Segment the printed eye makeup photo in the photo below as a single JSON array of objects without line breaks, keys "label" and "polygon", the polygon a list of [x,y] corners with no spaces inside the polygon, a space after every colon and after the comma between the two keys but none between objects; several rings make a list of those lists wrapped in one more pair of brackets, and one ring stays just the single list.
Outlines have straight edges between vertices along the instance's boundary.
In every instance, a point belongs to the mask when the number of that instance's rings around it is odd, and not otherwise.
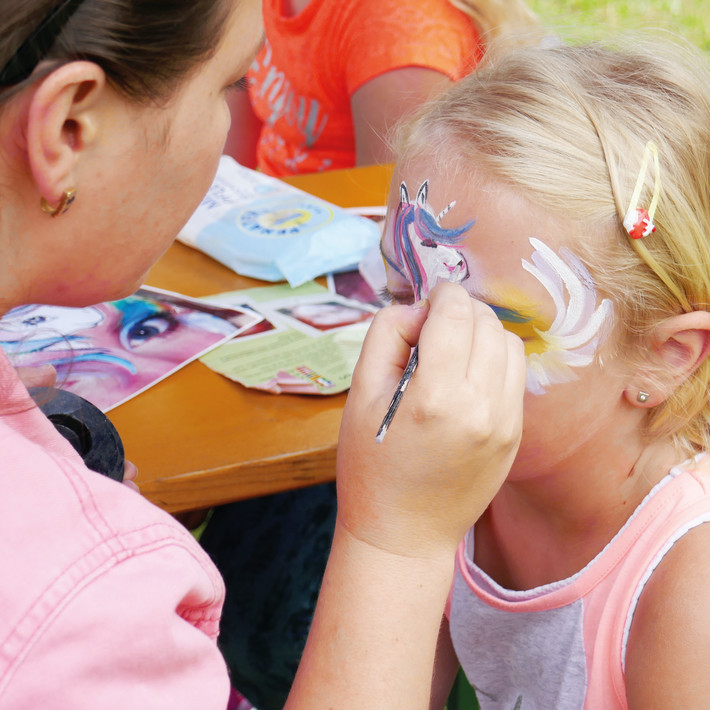
[{"label": "printed eye makeup photo", "polygon": [[112,409],[239,332],[258,318],[241,310],[214,307],[164,292],[141,289],[130,297],[83,308],[71,308],[49,305],[28,305],[11,310],[0,321],[0,346],[18,366],[36,366],[50,364],[56,369],[58,386],[85,398],[104,411]]}]

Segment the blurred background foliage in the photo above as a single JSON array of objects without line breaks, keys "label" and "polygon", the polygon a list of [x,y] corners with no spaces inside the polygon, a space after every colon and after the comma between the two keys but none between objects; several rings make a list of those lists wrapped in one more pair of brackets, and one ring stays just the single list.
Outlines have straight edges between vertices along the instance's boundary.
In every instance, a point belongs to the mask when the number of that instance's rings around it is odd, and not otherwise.
[{"label": "blurred background foliage", "polygon": [[570,41],[590,40],[602,37],[610,32],[641,29],[645,30],[662,29],[676,33],[700,47],[710,54],[710,0],[528,0],[529,4],[549,28]]}]

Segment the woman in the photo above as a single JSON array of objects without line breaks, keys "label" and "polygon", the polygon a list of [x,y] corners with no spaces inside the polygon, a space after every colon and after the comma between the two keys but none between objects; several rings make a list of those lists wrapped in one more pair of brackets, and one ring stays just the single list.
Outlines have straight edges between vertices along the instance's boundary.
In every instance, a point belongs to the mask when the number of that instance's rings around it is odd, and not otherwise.
[{"label": "woman", "polygon": [[[140,0],[8,0],[0,21],[0,255],[0,313],[30,302],[81,307],[131,294],[198,204],[212,180],[229,125],[226,92],[246,71],[262,37],[258,0],[167,0],[157,3]],[[0,354],[0,407],[1,535],[0,707],[17,708],[225,708],[229,691],[228,673],[215,644],[224,589],[217,571],[183,528],[130,489],[89,471],[31,401],[7,359]],[[397,309],[381,319],[354,402],[349,426],[374,429],[400,374],[408,346],[418,337],[427,309]],[[380,535],[360,495],[347,495],[342,513],[349,515],[344,547],[338,538],[330,584],[335,590],[353,573],[349,558],[372,569],[382,564],[380,551],[398,540],[397,524],[416,520],[416,505],[386,486],[381,476],[372,476],[371,502],[377,491],[400,503],[388,537]],[[332,636],[316,635],[292,707],[324,708],[310,693],[316,685],[344,697],[333,684]],[[370,461],[347,447],[343,455],[344,481],[364,485],[373,471],[372,448],[364,447]],[[386,603],[375,618],[370,610],[349,616],[368,637],[373,624],[383,632],[392,624]],[[443,318],[442,310],[459,300],[472,328],[471,309],[464,294],[443,291],[430,330]],[[322,620],[340,619],[339,606],[325,595]],[[447,541],[461,535],[466,525],[450,528],[451,512],[444,517]],[[393,428],[384,456],[395,455],[400,433]],[[427,654],[406,657],[408,667],[431,663]],[[409,708],[408,677],[403,673],[401,701]],[[438,546],[436,555],[452,560],[452,544]],[[446,589],[434,578],[435,595],[443,607]],[[412,417],[406,406],[399,416],[404,430]],[[471,339],[461,340],[461,352],[469,353]],[[437,347],[424,336],[423,353]],[[352,535],[367,542],[352,547]],[[363,669],[353,661],[354,679]],[[426,623],[427,639],[437,633]],[[411,403],[421,401],[414,386]]]}]

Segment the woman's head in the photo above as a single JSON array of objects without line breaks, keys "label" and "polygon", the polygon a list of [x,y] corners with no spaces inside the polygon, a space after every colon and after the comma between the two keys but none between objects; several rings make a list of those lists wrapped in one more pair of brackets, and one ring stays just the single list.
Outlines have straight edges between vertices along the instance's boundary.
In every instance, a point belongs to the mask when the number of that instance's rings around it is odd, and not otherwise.
[{"label": "woman's head", "polygon": [[[6,67],[0,89],[0,101],[61,63],[80,59],[92,61],[102,67],[110,84],[135,101],[156,101],[168,96],[189,70],[213,52],[219,40],[232,5],[224,0],[171,0],[159,3],[140,0],[19,0],[6,0],[0,31],[0,67]],[[41,62],[45,64],[38,73],[34,71]]]},{"label": "woman's head", "polygon": [[[710,308],[710,77],[704,59],[690,49],[655,42],[648,47],[631,44],[617,51],[596,46],[523,49],[488,58],[488,63],[449,91],[404,130],[400,147],[401,165],[421,160],[422,151],[448,173],[484,175],[515,190],[529,202],[570,224],[571,249],[586,263],[599,293],[613,301],[616,332],[621,337],[617,354],[651,373],[654,368],[649,352],[653,334],[661,321],[678,314]],[[707,392],[710,368],[706,360],[666,401],[649,410],[648,425],[652,435],[676,434],[682,443],[708,447]],[[655,216],[656,232],[640,240],[631,239],[622,224],[641,169],[646,145],[652,140],[658,147],[660,163],[660,198]],[[646,172],[638,206],[649,206],[657,182],[652,166]],[[656,382],[661,389],[664,373],[660,366]]]},{"label": "woman's head", "polygon": [[[151,264],[163,253],[202,199],[214,176],[230,122],[225,96],[230,86],[245,74],[262,37],[260,0],[213,0],[150,2],[146,0],[75,0],[71,14],[28,78],[0,92],[0,208],[4,217],[0,227],[0,250],[8,271],[0,280],[0,311],[26,302],[45,302],[76,306],[120,298],[138,288]],[[2,62],[6,63],[59,3],[27,1],[3,16]],[[55,206],[68,189],[76,189],[76,198],[68,212],[55,219],[40,212],[40,200]]]}]

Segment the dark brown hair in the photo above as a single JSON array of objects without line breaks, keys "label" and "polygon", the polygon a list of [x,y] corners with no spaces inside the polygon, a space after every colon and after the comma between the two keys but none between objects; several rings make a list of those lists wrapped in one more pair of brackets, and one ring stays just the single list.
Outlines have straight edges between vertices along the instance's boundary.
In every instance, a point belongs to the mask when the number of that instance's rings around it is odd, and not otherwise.
[{"label": "dark brown hair", "polygon": [[[227,19],[234,3],[223,0],[84,0],[66,23],[42,61],[49,60],[43,68],[15,86],[0,90],[1,102],[60,64],[75,60],[89,60],[102,67],[110,84],[126,96],[138,102],[156,102],[169,97],[179,82],[188,72],[210,56],[219,42]],[[57,0],[5,0],[0,23],[0,66],[4,66],[23,43],[58,5]]]}]

